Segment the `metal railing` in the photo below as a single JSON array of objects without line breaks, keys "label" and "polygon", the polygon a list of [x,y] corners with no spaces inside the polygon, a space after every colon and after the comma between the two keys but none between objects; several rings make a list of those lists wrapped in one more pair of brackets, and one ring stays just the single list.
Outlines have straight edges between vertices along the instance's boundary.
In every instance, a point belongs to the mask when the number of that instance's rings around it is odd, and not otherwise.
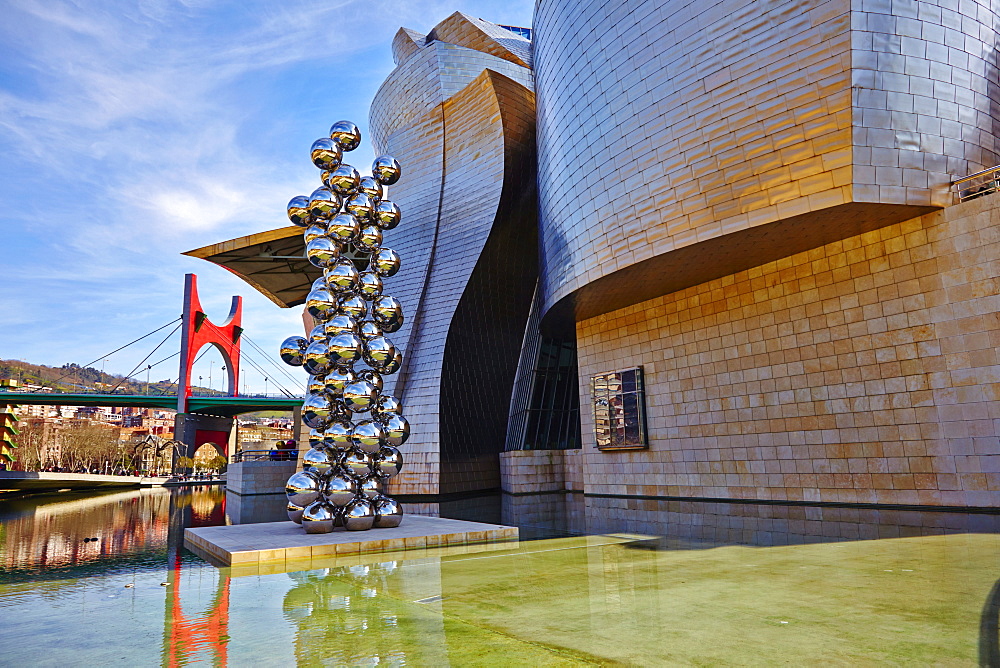
[{"label": "metal railing", "polygon": [[244,450],[231,456],[232,463],[236,463],[252,461],[291,461],[297,459],[298,454],[298,450]]},{"label": "metal railing", "polygon": [[1000,166],[995,166],[951,182],[952,187],[956,187],[959,197],[962,202],[1000,191]]}]

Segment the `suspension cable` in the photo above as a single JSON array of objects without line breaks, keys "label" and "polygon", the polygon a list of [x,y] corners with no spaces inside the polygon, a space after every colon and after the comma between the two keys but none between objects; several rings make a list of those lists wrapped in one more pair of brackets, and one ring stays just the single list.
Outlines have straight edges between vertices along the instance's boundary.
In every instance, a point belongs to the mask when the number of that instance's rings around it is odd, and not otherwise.
[{"label": "suspension cable", "polygon": [[273,366],[283,374],[292,382],[297,384],[301,380],[290,374],[286,369],[279,365],[257,344],[244,333],[243,338],[254,348]]},{"label": "suspension cable", "polygon": [[180,329],[181,324],[178,324],[145,358],[124,377],[107,393],[111,394],[127,380],[168,340],[172,337],[174,333]]}]

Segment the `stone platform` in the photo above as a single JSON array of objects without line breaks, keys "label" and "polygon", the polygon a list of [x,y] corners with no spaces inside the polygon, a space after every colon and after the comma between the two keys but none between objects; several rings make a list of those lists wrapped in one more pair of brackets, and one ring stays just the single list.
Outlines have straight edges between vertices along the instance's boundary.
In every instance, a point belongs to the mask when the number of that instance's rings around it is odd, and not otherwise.
[{"label": "stone platform", "polygon": [[229,566],[302,560],[314,558],[409,550],[434,547],[479,546],[484,550],[518,540],[518,529],[514,527],[415,515],[405,515],[400,527],[352,532],[341,530],[325,534],[306,534],[300,526],[290,521],[210,527],[188,528],[184,534],[184,547],[214,563]]}]

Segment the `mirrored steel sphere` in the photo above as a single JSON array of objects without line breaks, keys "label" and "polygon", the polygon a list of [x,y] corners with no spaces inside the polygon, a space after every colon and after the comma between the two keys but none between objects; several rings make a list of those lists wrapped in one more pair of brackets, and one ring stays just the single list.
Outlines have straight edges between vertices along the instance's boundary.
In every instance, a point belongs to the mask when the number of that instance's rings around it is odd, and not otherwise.
[{"label": "mirrored steel sphere", "polygon": [[374,271],[381,277],[390,277],[395,275],[399,271],[401,264],[400,258],[394,250],[387,248],[381,248],[372,256],[371,265]]},{"label": "mirrored steel sphere", "polygon": [[382,200],[384,191],[382,185],[372,176],[363,176],[360,181],[358,191],[368,195],[373,205],[377,205]]},{"label": "mirrored steel sphere", "polygon": [[340,366],[352,364],[361,358],[362,350],[361,340],[353,334],[349,333],[343,333],[329,340],[328,348],[329,354],[333,364]]},{"label": "mirrored steel sphere", "polygon": [[[332,449],[343,450],[353,447],[353,435],[354,425],[350,421],[332,421],[323,433],[325,446]],[[343,459],[341,456],[336,463],[343,464]]]},{"label": "mirrored steel sphere", "polygon": [[336,472],[327,479],[324,489],[324,496],[331,504],[337,507],[342,507],[347,505],[357,496],[360,491],[358,481],[351,477],[340,472]]},{"label": "mirrored steel sphere", "polygon": [[311,149],[311,158],[315,166],[322,170],[332,170],[339,166],[342,159],[342,150],[341,146],[330,138],[321,138],[312,143]]},{"label": "mirrored steel sphere", "polygon": [[349,531],[353,531],[368,530],[373,526],[375,519],[374,509],[369,499],[365,497],[359,497],[344,507],[343,514],[344,527]]},{"label": "mirrored steel sphere", "polygon": [[350,472],[353,476],[361,478],[368,475],[374,471],[372,456],[355,448],[348,451],[345,456],[343,462],[343,467]]},{"label": "mirrored steel sphere", "polygon": [[383,420],[390,414],[401,414],[401,403],[399,399],[394,396],[386,394],[381,394],[372,410],[378,419]]},{"label": "mirrored steel sphere", "polygon": [[392,361],[396,352],[396,348],[390,340],[383,336],[377,336],[364,340],[363,357],[366,363],[374,369],[378,370],[387,367]]},{"label": "mirrored steel sphere", "polygon": [[352,242],[357,236],[361,229],[361,224],[358,218],[352,213],[339,213],[331,219],[327,226],[327,233],[330,238],[343,244]]},{"label": "mirrored steel sphere", "polygon": [[410,433],[410,428],[408,423],[405,418],[398,414],[390,414],[383,422],[385,429],[386,436],[385,441],[387,445],[397,448],[404,444],[409,437]]},{"label": "mirrored steel sphere", "polygon": [[338,397],[342,396],[344,387],[357,379],[355,372],[348,367],[335,367],[326,373],[325,382],[325,389],[327,394],[332,397]]},{"label": "mirrored steel sphere", "polygon": [[369,253],[376,251],[381,245],[383,236],[380,228],[374,225],[369,225],[362,228],[354,243],[358,250]]},{"label": "mirrored steel sphere", "polygon": [[306,246],[306,256],[310,263],[319,268],[324,268],[333,264],[339,258],[340,250],[338,246],[328,237],[319,237],[309,242]]},{"label": "mirrored steel sphere", "polygon": [[318,289],[326,288],[326,283],[324,278],[321,276],[318,278],[314,279],[311,285],[310,291]]},{"label": "mirrored steel sphere", "polygon": [[370,369],[364,369],[357,373],[358,379],[365,380],[373,385],[380,392],[382,391],[384,384],[381,374],[374,370]]},{"label": "mirrored steel sphere", "polygon": [[306,310],[313,318],[324,321],[334,316],[339,305],[338,304],[328,289],[318,289],[310,292],[307,296],[305,304]]},{"label": "mirrored steel sphere", "polygon": [[391,528],[400,526],[403,514],[401,505],[396,501],[390,497],[384,495],[372,501],[374,511],[376,515],[376,519],[372,526],[379,528]]},{"label": "mirrored steel sphere", "polygon": [[329,219],[338,212],[342,204],[341,197],[326,187],[322,187],[317,189],[311,194],[309,204],[309,211],[313,218],[323,220]]},{"label": "mirrored steel sphere", "polygon": [[308,506],[319,498],[321,490],[321,483],[319,477],[309,472],[303,471],[299,471],[291,476],[287,481],[285,489],[288,501],[296,505],[304,508]]},{"label": "mirrored steel sphere", "polygon": [[324,276],[326,284],[331,292],[339,296],[348,293],[352,292],[357,289],[359,280],[359,273],[353,263],[348,260],[341,260],[328,267],[324,272]]},{"label": "mirrored steel sphere", "polygon": [[303,336],[293,336],[287,338],[282,342],[279,353],[282,361],[291,366],[302,366],[304,359],[304,353],[308,345],[308,341]]},{"label": "mirrored steel sphere", "polygon": [[305,400],[302,409],[302,420],[308,426],[315,429],[325,429],[330,418],[331,408],[329,399],[324,395],[308,395]]},{"label": "mirrored steel sphere", "polygon": [[287,214],[290,221],[295,225],[302,227],[306,227],[311,222],[311,215],[309,209],[309,197],[302,195],[292,197],[287,206]]},{"label": "mirrored steel sphere", "polygon": [[403,360],[401,351],[397,348],[396,352],[391,362],[381,369],[380,370],[383,375],[390,375],[395,373],[400,369]]},{"label": "mirrored steel sphere", "polygon": [[330,171],[326,184],[332,191],[342,197],[346,196],[357,190],[360,183],[360,176],[357,170],[353,166],[346,164],[342,164],[335,169]]},{"label": "mirrored steel sphere", "polygon": [[334,507],[323,501],[317,501],[306,507],[302,515],[302,526],[308,534],[329,533],[333,531],[336,514]]},{"label": "mirrored steel sphere", "polygon": [[326,341],[319,340],[311,343],[305,351],[303,367],[306,372],[315,375],[325,375],[329,370],[332,365],[333,360]]},{"label": "mirrored steel sphere", "polygon": [[303,456],[302,463],[303,467],[310,467],[321,476],[327,475],[330,471],[334,464],[326,451],[315,449],[309,449]]},{"label": "mirrored steel sphere", "polygon": [[375,159],[372,165],[372,174],[382,185],[393,185],[398,181],[401,175],[401,168],[399,162],[391,156],[384,155]]},{"label": "mirrored steel sphere", "polygon": [[311,448],[322,449],[324,446],[323,434],[321,430],[310,429],[309,432],[308,442]]},{"label": "mirrored steel sphere", "polygon": [[368,411],[374,403],[379,393],[373,384],[365,380],[358,380],[344,387],[343,396],[345,404],[349,410],[359,413],[363,413]]},{"label": "mirrored steel sphere", "polygon": [[358,292],[362,298],[368,301],[374,300],[381,295],[383,287],[381,278],[377,273],[370,271],[361,272],[359,276]]},{"label": "mirrored steel sphere", "polygon": [[[373,319],[387,331],[396,331],[402,323],[403,317],[402,306],[398,300],[391,296],[384,295],[374,300],[371,309]],[[389,329],[389,327],[394,327],[394,329]]]},{"label": "mirrored steel sphere", "polygon": [[332,337],[344,333],[357,333],[359,328],[357,320],[348,314],[339,312],[330,319],[324,324],[326,335]]},{"label": "mirrored steel sphere", "polygon": [[365,420],[357,423],[354,428],[353,441],[357,448],[369,454],[374,454],[379,452],[383,444],[385,433],[383,426],[377,422],[369,420]]},{"label": "mirrored steel sphere", "polygon": [[359,487],[360,493],[369,498],[370,500],[382,495],[384,486],[382,477],[373,474],[363,478],[360,482]]},{"label": "mirrored steel sphere", "polygon": [[307,226],[303,234],[304,242],[307,244],[317,238],[326,236],[326,226],[322,221],[311,223]]},{"label": "mirrored steel sphere", "polygon": [[304,508],[301,506],[288,502],[286,508],[287,514],[290,520],[298,524],[302,524],[302,516]]},{"label": "mirrored steel sphere", "polygon": [[394,203],[388,200],[382,200],[377,205],[374,211],[374,216],[378,226],[384,230],[391,230],[398,226],[401,219],[401,212],[398,206]]},{"label": "mirrored steel sphere", "polygon": [[397,448],[389,446],[384,446],[379,452],[374,462],[377,473],[383,477],[390,478],[398,474],[402,468],[403,462],[403,456]]},{"label": "mirrored steel sphere", "polygon": [[309,344],[319,341],[326,342],[325,323],[320,322],[311,329],[309,335]]},{"label": "mirrored steel sphere", "polygon": [[350,295],[352,296],[341,298],[340,311],[350,315],[360,322],[367,315],[367,304],[359,295]]},{"label": "mirrored steel sphere", "polygon": [[322,376],[310,375],[306,387],[308,394],[313,395],[325,394],[326,390],[325,383],[325,378]]},{"label": "mirrored steel sphere", "polygon": [[382,336],[383,332],[380,326],[376,322],[366,320],[359,323],[359,335],[364,339],[372,338]]},{"label": "mirrored steel sphere", "polygon": [[364,224],[370,223],[373,218],[374,204],[368,196],[361,192],[357,192],[349,197],[346,201],[345,206],[346,211],[354,215],[360,221]]},{"label": "mirrored steel sphere", "polygon": [[329,134],[331,139],[337,143],[344,151],[351,151],[355,149],[360,145],[361,139],[361,132],[357,125],[350,121],[343,120],[335,123],[331,126]]}]

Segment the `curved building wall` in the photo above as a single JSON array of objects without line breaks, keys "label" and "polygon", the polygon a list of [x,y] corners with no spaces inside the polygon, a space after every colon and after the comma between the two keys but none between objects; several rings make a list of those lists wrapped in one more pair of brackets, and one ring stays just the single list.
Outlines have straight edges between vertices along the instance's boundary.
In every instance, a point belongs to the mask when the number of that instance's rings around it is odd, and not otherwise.
[{"label": "curved building wall", "polygon": [[988,0],[953,3],[840,0],[806,4],[782,0],[626,0],[616,3],[587,0],[538,0],[534,28],[534,66],[538,96],[539,203],[544,311],[573,310],[577,319],[586,318],[798,252],[913,217],[950,203],[949,180],[998,163],[996,138],[1000,109],[996,56],[999,3]]},{"label": "curved building wall", "polygon": [[[499,487],[498,452],[503,449],[505,419],[537,268],[534,175],[534,105],[530,70],[498,56],[438,40],[422,43],[417,35],[406,33],[406,49],[397,50],[398,65],[380,89],[372,105],[370,124],[376,150],[396,156],[404,167],[404,177],[387,192],[403,211],[403,223],[387,238],[406,264],[387,286],[403,305],[408,318],[402,329],[391,337],[404,353],[404,367],[387,381],[387,390],[402,398],[413,433],[403,449],[407,464],[392,485],[394,494],[444,493]],[[482,39],[481,26],[460,16],[449,18],[448,35],[460,40],[463,26],[473,38]]]}]

